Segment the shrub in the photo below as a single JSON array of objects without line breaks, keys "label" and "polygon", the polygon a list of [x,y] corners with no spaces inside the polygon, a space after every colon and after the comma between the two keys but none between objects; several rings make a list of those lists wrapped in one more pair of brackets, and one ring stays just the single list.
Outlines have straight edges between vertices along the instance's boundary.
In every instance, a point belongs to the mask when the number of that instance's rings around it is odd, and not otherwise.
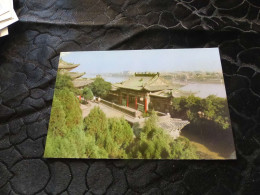
[{"label": "shrub", "polygon": [[108,158],[108,154],[107,151],[103,148],[98,147],[95,140],[95,137],[91,135],[87,134],[86,135],[86,143],[85,150],[87,159],[88,158]]},{"label": "shrub", "polygon": [[95,96],[100,97],[105,97],[107,95],[111,88],[111,83],[107,82],[102,78],[101,77],[97,77],[94,81],[95,82],[91,83],[90,88]]},{"label": "shrub", "polygon": [[105,114],[100,108],[96,106],[91,110],[89,114],[84,120],[84,125],[86,133],[90,134],[91,135],[95,135],[97,141],[99,138],[107,136],[108,132],[108,122]]},{"label": "shrub", "polygon": [[[228,108],[226,99],[224,98],[217,97],[213,95],[211,95],[204,99],[203,99],[192,95],[187,97],[173,98],[172,103],[172,115],[175,117],[186,119],[190,120],[193,123],[200,122],[202,118],[213,121],[217,124],[221,126],[223,130],[230,128],[230,124]],[[203,114],[203,116],[199,116],[198,112],[204,113]]]},{"label": "shrub", "polygon": [[190,145],[187,139],[181,144],[179,137],[177,140],[173,140],[162,128],[158,127],[157,122],[157,114],[154,112],[152,112],[150,117],[146,120],[144,125],[143,130],[140,134],[132,148],[131,155],[134,158],[139,158],[143,159],[147,158],[156,159],[177,159],[181,158],[185,156],[189,159],[197,158],[196,152]]},{"label": "shrub", "polygon": [[63,136],[66,132],[67,128],[65,124],[66,120],[65,117],[66,115],[63,109],[63,105],[62,104],[59,100],[55,94],[53,100],[53,105],[52,107],[50,120],[49,122],[48,135],[50,134],[58,136],[58,135]]},{"label": "shrub", "polygon": [[79,100],[75,97],[74,93],[69,90],[69,89],[66,88],[62,90],[55,90],[55,95],[58,99],[63,107],[64,113],[65,113],[66,125],[69,129],[73,128],[73,127],[82,125],[82,112],[80,108]]},{"label": "shrub", "polygon": [[67,88],[71,90],[74,90],[74,85],[73,85],[71,77],[69,75],[62,73],[58,71],[57,74],[56,80],[55,89],[61,90]]},{"label": "shrub", "polygon": [[121,119],[116,118],[112,118],[108,120],[109,128],[109,130],[111,137],[116,144],[121,148],[125,148],[124,149],[132,142],[133,138],[133,131],[131,127],[125,119],[121,118]]},{"label": "shrub", "polygon": [[115,118],[107,119],[103,111],[98,107],[94,107],[90,112],[90,114],[84,119],[84,123],[86,134],[88,137],[88,139],[93,139],[96,145],[104,151],[105,150],[110,158],[127,158],[126,150],[127,146],[132,142],[133,138],[133,132],[130,125],[122,118],[122,119]]},{"label": "shrub", "polygon": [[84,131],[81,129],[71,129],[62,136],[50,134],[48,133],[47,137],[45,153],[44,155],[45,157],[66,158],[85,158],[87,157],[86,152],[86,141]]},{"label": "shrub", "polygon": [[83,130],[82,113],[79,104],[78,100],[73,92],[72,92],[74,88],[69,77],[66,75],[62,75],[58,74],[57,82],[54,96],[49,126],[47,138],[46,142],[45,157],[78,158],[86,158],[86,146],[85,133]]},{"label": "shrub", "polygon": [[85,86],[82,92],[82,94],[85,100],[92,100],[94,96],[90,88],[86,87]]}]

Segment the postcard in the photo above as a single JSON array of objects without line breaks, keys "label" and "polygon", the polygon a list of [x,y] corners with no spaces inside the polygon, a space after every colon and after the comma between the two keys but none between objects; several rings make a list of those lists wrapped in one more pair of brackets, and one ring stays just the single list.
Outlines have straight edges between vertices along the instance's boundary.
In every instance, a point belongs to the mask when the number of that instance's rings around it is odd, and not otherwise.
[{"label": "postcard", "polygon": [[236,159],[236,155],[222,70],[219,52],[218,48],[200,48],[196,49],[164,49],[103,51],[65,52],[61,53],[58,68],[55,88],[44,154],[44,158],[75,158],[98,159]]},{"label": "postcard", "polygon": [[[1,8],[0,12],[3,14],[0,14],[0,30],[1,30],[10,25],[19,20],[17,16],[15,11],[13,9],[13,1],[11,0],[7,0],[3,1],[0,5],[0,10]],[[8,11],[6,13],[6,9],[7,7]]]},{"label": "postcard", "polygon": [[8,28],[7,27],[1,30],[0,31],[0,37],[1,37],[5,36],[9,34]]},{"label": "postcard", "polygon": [[10,1],[11,0],[1,0],[0,3],[0,16],[5,13],[7,13],[10,9],[10,4],[11,6]]}]

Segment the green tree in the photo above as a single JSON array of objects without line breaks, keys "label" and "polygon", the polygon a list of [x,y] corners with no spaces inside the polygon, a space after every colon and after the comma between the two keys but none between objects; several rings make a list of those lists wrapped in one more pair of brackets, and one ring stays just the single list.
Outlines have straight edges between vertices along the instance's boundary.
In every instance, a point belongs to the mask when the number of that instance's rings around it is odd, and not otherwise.
[{"label": "green tree", "polygon": [[185,104],[186,109],[187,117],[190,121],[194,121],[198,120],[199,117],[198,112],[201,111],[201,98],[197,97],[193,96],[195,95],[191,95],[187,97],[186,102],[186,106]]},{"label": "green tree", "polygon": [[188,139],[183,137],[179,137],[179,138],[170,143],[170,147],[173,149],[170,151],[170,155],[173,156],[178,156],[179,159],[197,159],[198,157],[196,153],[196,152],[195,148],[191,145],[189,140]]},{"label": "green tree", "polygon": [[49,122],[48,135],[51,134],[58,136],[58,135],[62,136],[66,133],[67,129],[66,124],[65,126],[66,121],[65,116],[66,116],[64,110],[63,111],[63,106],[62,104],[56,96],[54,95],[53,101],[53,105],[52,107],[50,120]]},{"label": "green tree", "polygon": [[78,99],[73,92],[72,92],[67,88],[66,88],[62,90],[55,90],[55,95],[63,106],[64,114],[65,112],[66,125],[69,129],[76,126],[81,126],[82,124],[83,119],[82,116],[82,112],[80,108],[79,100]]},{"label": "green tree", "polygon": [[58,71],[57,74],[55,86],[55,91],[58,90],[63,90],[67,88],[69,90],[75,94],[79,94],[79,90],[76,88],[75,88],[73,84],[72,79],[69,75],[65,73],[60,73],[62,72]]},{"label": "green tree", "polygon": [[93,93],[90,88],[86,87],[85,86],[82,92],[82,94],[85,100],[92,100],[94,96]]},{"label": "green tree", "polygon": [[85,152],[85,134],[83,130],[82,117],[77,98],[76,98],[72,92],[71,93],[67,87],[63,90],[55,90],[52,109],[49,126],[47,137],[45,154],[43,155],[46,157],[52,157],[75,158],[82,158],[86,157]]},{"label": "green tree", "polygon": [[[108,118],[108,123],[109,133],[111,138],[116,145],[113,147],[117,147],[118,155],[123,155],[124,151],[126,151],[127,147],[132,143],[134,136],[133,131],[131,127],[125,119],[121,118],[110,118],[109,120]],[[124,155],[126,155],[125,153]]]},{"label": "green tree", "polygon": [[[146,120],[144,125],[143,130],[140,134],[140,137],[138,137],[133,145],[132,152],[131,154],[133,158],[139,158],[144,159],[148,158],[155,159],[179,159],[185,156],[189,159],[197,158],[196,152],[189,144],[189,140],[182,140],[183,144],[180,144],[181,140],[179,138],[175,140],[170,137],[162,128],[158,127],[157,122],[157,115],[153,110],[150,117]],[[189,152],[190,156],[187,156]]]},{"label": "green tree", "polygon": [[[228,107],[227,104],[226,99],[218,97],[214,95],[211,95],[203,99],[192,95],[187,97],[173,98],[172,101],[172,107],[173,111],[172,114],[176,117],[190,120],[192,122],[197,122],[201,121],[201,116],[205,119],[213,121],[219,125],[224,129],[226,129],[230,128],[230,124]],[[200,116],[199,116],[198,112],[200,112],[204,115]]]},{"label": "green tree", "polygon": [[89,138],[93,139],[92,141],[100,148],[106,151],[109,158],[127,158],[127,147],[132,143],[134,135],[133,136],[133,131],[130,125],[122,118],[113,118],[107,119],[103,111],[98,107],[94,107],[90,112],[90,114],[84,119],[84,123],[87,136],[91,136]]},{"label": "green tree", "polygon": [[224,98],[217,97],[213,95],[211,95],[203,99],[190,96],[188,97],[174,98],[172,102],[172,109],[173,109],[172,113],[173,117],[187,119],[190,121],[190,124],[185,127],[182,131],[183,133],[187,133],[190,135],[199,136],[198,138],[203,139],[201,140],[207,141],[207,139],[210,143],[214,143],[218,144],[221,143],[227,147],[233,147],[232,133],[230,124],[229,113],[228,109],[227,100]]},{"label": "green tree", "polygon": [[94,136],[86,133],[86,154],[87,158],[108,158],[108,153],[105,149],[98,146],[97,147],[96,141]]},{"label": "green tree", "polygon": [[102,78],[101,77],[97,77],[94,81],[90,86],[90,88],[95,96],[101,97],[105,97],[107,95],[111,88],[111,83],[107,82]]},{"label": "green tree", "polygon": [[62,73],[59,71],[58,70],[56,80],[55,89],[61,90],[67,88],[73,90],[74,90],[74,88],[71,77],[69,75]]},{"label": "green tree", "polygon": [[226,99],[218,97],[214,95],[210,95],[205,99],[202,100],[202,109],[207,119],[215,121],[218,124],[224,129],[228,129],[230,126],[229,112],[227,104]]},{"label": "green tree", "polygon": [[45,154],[44,155],[45,157],[80,158],[86,158],[86,146],[85,133],[83,129],[83,123],[82,114],[78,100],[73,92],[75,89],[71,81],[71,78],[66,75],[60,74],[58,72],[56,88],[54,95],[52,108],[49,126],[47,137]]},{"label": "green tree", "polygon": [[99,147],[104,148],[105,148],[105,142],[108,135],[108,122],[105,113],[98,107],[94,107],[90,112],[88,116],[84,119],[84,128],[87,134],[93,135],[95,137],[96,143]]}]

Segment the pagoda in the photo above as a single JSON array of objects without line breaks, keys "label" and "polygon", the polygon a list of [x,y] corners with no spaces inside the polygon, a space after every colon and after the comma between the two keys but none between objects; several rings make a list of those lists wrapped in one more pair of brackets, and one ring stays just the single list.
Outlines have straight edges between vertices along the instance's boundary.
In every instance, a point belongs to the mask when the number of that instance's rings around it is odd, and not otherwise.
[{"label": "pagoda", "polygon": [[95,80],[92,79],[82,78],[82,76],[86,74],[85,72],[81,73],[77,72],[69,72],[79,66],[80,64],[69,63],[65,61],[61,58],[59,62],[58,71],[59,71],[63,74],[65,74],[69,75],[72,79],[72,80],[74,87],[81,89],[82,89],[86,86],[90,84]]},{"label": "pagoda", "polygon": [[60,58],[59,63],[58,70],[60,70],[62,72],[68,72],[75,68],[79,66],[80,64],[69,63],[64,61],[62,58]]}]

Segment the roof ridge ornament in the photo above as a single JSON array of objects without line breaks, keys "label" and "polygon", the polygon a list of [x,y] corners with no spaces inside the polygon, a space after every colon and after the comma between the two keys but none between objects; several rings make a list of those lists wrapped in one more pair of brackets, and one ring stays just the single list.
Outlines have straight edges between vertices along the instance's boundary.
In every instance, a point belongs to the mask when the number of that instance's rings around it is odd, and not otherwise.
[{"label": "roof ridge ornament", "polygon": [[161,74],[158,72],[154,73],[156,72],[136,72],[135,71],[134,76],[144,76],[151,77],[158,76]]}]

